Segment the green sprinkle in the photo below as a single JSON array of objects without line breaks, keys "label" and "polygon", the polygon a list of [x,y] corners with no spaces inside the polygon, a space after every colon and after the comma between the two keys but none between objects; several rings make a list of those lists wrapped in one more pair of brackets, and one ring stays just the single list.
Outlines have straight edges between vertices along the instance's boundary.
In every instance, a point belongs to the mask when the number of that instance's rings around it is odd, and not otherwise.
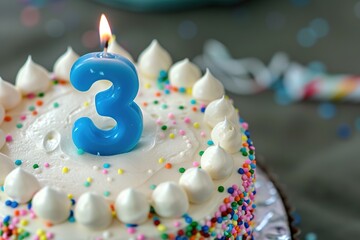
[{"label": "green sprinkle", "polygon": [[248,156],[248,153],[246,152],[242,152],[243,157],[244,156]]},{"label": "green sprinkle", "polygon": [[35,169],[39,168],[39,165],[38,164],[34,164],[33,167],[33,169]]},{"label": "green sprinkle", "polygon": [[168,234],[164,233],[162,233],[161,236],[162,239],[168,239]]},{"label": "green sprinkle", "polygon": [[163,104],[162,107],[163,109],[167,109],[168,107],[168,105],[167,104]]},{"label": "green sprinkle", "polygon": [[151,184],[150,187],[151,190],[153,190],[157,187],[156,186],[155,184]]},{"label": "green sprinkle", "polygon": [[223,186],[219,186],[218,188],[218,192],[223,192],[224,191],[224,187]]},{"label": "green sprinkle", "polygon": [[15,160],[15,165],[20,166],[22,164],[22,160]]},{"label": "green sprinkle", "polygon": [[77,154],[79,155],[83,155],[85,153],[83,149],[77,149]]},{"label": "green sprinkle", "polygon": [[153,101],[154,104],[156,105],[160,102],[157,100]]},{"label": "green sprinkle", "polygon": [[54,80],[53,83],[55,85],[57,85],[59,83],[58,80]]},{"label": "green sprinkle", "polygon": [[33,106],[29,106],[28,110],[30,111],[34,111],[35,109],[35,107]]},{"label": "green sprinkle", "polygon": [[53,105],[54,108],[58,108],[59,107],[59,103],[55,102]]},{"label": "green sprinkle", "polygon": [[182,173],[186,172],[185,171],[185,168],[181,167],[180,169],[179,167],[179,172]]},{"label": "green sprinkle", "polygon": [[202,149],[200,152],[199,150],[199,154],[201,157],[204,153],[204,151]]},{"label": "green sprinkle", "polygon": [[104,194],[105,197],[111,196],[109,195],[111,194],[110,191],[105,191]]},{"label": "green sprinkle", "polygon": [[18,123],[17,125],[16,123],[16,127],[19,129],[23,127],[23,124],[22,123]]},{"label": "green sprinkle", "polygon": [[168,126],[164,125],[160,128],[165,131],[167,128],[167,127]]},{"label": "green sprinkle", "polygon": [[92,184],[90,182],[86,181],[84,184],[85,187],[88,187]]},{"label": "green sprinkle", "polygon": [[45,93],[41,92],[38,94],[38,98],[39,97],[41,98],[45,96]]},{"label": "green sprinkle", "polygon": [[185,107],[181,105],[178,107],[180,110],[183,110]]},{"label": "green sprinkle", "polygon": [[254,170],[252,169],[248,171],[252,174],[254,174]]}]

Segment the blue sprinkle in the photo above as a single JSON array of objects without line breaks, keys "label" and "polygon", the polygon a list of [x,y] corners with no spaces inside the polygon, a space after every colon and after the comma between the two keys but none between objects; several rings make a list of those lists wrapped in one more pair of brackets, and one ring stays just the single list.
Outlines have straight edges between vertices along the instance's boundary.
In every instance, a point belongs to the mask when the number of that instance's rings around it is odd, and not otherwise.
[{"label": "blue sprinkle", "polygon": [[32,207],[32,203],[30,201],[27,206],[27,207],[29,211]]},{"label": "blue sprinkle", "polygon": [[244,169],[240,168],[238,170],[239,175],[240,174],[244,174],[245,173]]},{"label": "blue sprinkle", "polygon": [[222,223],[223,219],[220,217],[217,218],[217,223],[220,223],[218,224]]},{"label": "blue sprinkle", "polygon": [[6,206],[11,206],[12,202],[11,200],[6,200],[5,203]]},{"label": "blue sprinkle", "polygon": [[167,72],[165,70],[161,70],[159,74],[159,78],[167,78]]},{"label": "blue sprinkle", "polygon": [[180,93],[185,93],[186,92],[186,88],[182,87],[180,87],[179,90]]},{"label": "blue sprinkle", "polygon": [[126,227],[133,228],[139,226],[136,224],[126,224]]},{"label": "blue sprinkle", "polygon": [[74,223],[75,222],[75,218],[72,216],[73,217],[69,217],[68,220],[70,223]]},{"label": "blue sprinkle", "polygon": [[191,99],[190,102],[192,105],[196,104],[196,100],[195,99]]},{"label": "blue sprinkle", "polygon": [[256,167],[257,166],[253,163],[250,164],[250,165],[252,169],[255,169]]},{"label": "blue sprinkle", "polygon": [[210,228],[206,225],[204,226],[202,226],[202,231],[207,232],[209,229]]},{"label": "blue sprinkle", "polygon": [[15,163],[15,165],[20,166],[22,163],[22,161],[20,160],[16,160]]},{"label": "blue sprinkle", "polygon": [[4,191],[4,186],[1,186],[0,189],[3,193]]},{"label": "blue sprinkle", "polygon": [[164,91],[165,94],[170,94],[170,90],[166,89]]},{"label": "blue sprinkle", "polygon": [[206,107],[201,107],[200,111],[203,113],[205,112]]},{"label": "blue sprinkle", "polygon": [[71,203],[73,207],[76,203],[75,199],[71,199]]},{"label": "blue sprinkle", "polygon": [[110,168],[111,165],[108,163],[104,163],[103,166],[105,168]]},{"label": "blue sprinkle", "polygon": [[13,201],[11,204],[12,209],[13,208],[17,208],[19,204],[17,203],[19,202]]},{"label": "blue sprinkle", "polygon": [[185,222],[188,223],[192,223],[192,218],[188,216],[185,217]]},{"label": "blue sprinkle", "polygon": [[5,216],[5,218],[3,220],[4,223],[9,222],[11,217],[9,215]]},{"label": "blue sprinkle", "polygon": [[248,228],[249,226],[249,225],[246,221],[244,224],[245,228]]},{"label": "blue sprinkle", "polygon": [[234,191],[235,190],[231,187],[229,187],[227,191],[228,191],[228,193],[232,194]]},{"label": "blue sprinkle", "polygon": [[330,119],[334,117],[336,112],[336,108],[334,104],[330,103],[323,103],[319,105],[318,109],[318,113],[320,116],[321,117],[325,119]]},{"label": "blue sprinkle", "polygon": [[214,145],[214,142],[212,140],[208,140],[207,144],[210,146]]},{"label": "blue sprinkle", "polygon": [[252,160],[254,160],[254,156],[253,155],[249,155],[249,159]]},{"label": "blue sprinkle", "polygon": [[74,215],[74,211],[72,210],[70,210],[69,218],[73,217]]},{"label": "blue sprinkle", "polygon": [[242,210],[245,211],[246,210],[246,206],[242,206]]},{"label": "blue sprinkle", "polygon": [[255,209],[256,208],[256,204],[252,204],[252,208]]}]

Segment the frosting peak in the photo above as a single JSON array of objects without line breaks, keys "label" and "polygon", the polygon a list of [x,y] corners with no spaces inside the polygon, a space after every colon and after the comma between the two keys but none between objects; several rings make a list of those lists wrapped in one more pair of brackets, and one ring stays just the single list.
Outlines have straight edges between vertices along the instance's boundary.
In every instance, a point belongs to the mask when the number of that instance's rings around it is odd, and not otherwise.
[{"label": "frosting peak", "polygon": [[202,203],[208,200],[211,196],[214,190],[214,185],[208,173],[204,170],[200,168],[194,167],[196,168],[191,168],[186,170],[182,175],[179,181],[180,186],[185,190],[190,201],[194,203]]},{"label": "frosting peak", "polygon": [[73,51],[74,50],[70,47],[68,47],[66,52],[58,58],[54,65],[53,70],[54,73],[57,79],[66,80],[66,81],[70,81],[70,73],[72,66],[79,57],[79,55]]},{"label": "frosting peak", "polygon": [[187,58],[183,60],[176,63],[170,68],[169,73],[169,78],[171,85],[178,87],[182,87],[191,88],[197,80],[201,77],[201,73],[200,69]]},{"label": "frosting peak", "polygon": [[129,188],[122,191],[117,197],[115,206],[118,219],[125,223],[130,224],[138,224],[142,223],[147,220],[148,214],[149,214],[150,206],[146,199],[146,196],[140,192],[132,188]]},{"label": "frosting peak", "polygon": [[239,121],[237,113],[235,109],[229,100],[228,100],[223,96],[222,98],[212,101],[206,108],[204,115],[204,119],[212,128],[218,123],[222,121],[226,118],[233,122],[235,126],[237,126]]},{"label": "frosting peak", "polygon": [[126,58],[132,62],[134,62],[134,60],[132,56],[131,56],[129,52],[128,52],[117,43],[115,39],[114,39],[109,43],[108,52],[110,53],[114,53],[122,56]]},{"label": "frosting peak", "polygon": [[2,185],[4,182],[5,178],[14,168],[13,163],[10,158],[2,153],[0,153],[0,184]]},{"label": "frosting peak", "polygon": [[44,219],[49,221],[54,224],[60,223],[65,221],[69,216],[70,211],[71,203],[66,194],[60,191],[48,186],[46,186],[34,195],[32,202],[32,208],[36,214],[38,216]]},{"label": "frosting peak", "polygon": [[27,95],[33,93],[45,92],[48,88],[49,88],[51,79],[50,78],[48,71],[43,67],[38,64],[37,64],[32,60],[31,56],[29,56],[26,62],[21,68],[18,73],[16,77],[16,85],[23,95]]},{"label": "frosting peak", "polygon": [[206,69],[206,72],[203,77],[198,80],[194,85],[193,87],[192,94],[195,99],[204,101],[209,102],[222,97],[225,93],[224,88],[221,82],[212,75],[209,69]]},{"label": "frosting peak", "polygon": [[157,40],[153,40],[149,46],[140,54],[138,61],[139,70],[143,75],[152,79],[156,79],[158,76],[160,71],[163,70],[168,70],[172,63],[172,61],[171,57],[167,51],[159,44]]},{"label": "frosting peak", "polygon": [[110,208],[104,197],[96,193],[90,192],[86,192],[80,196],[76,205],[75,212],[75,217],[78,222],[87,227],[94,229],[105,229],[110,225],[112,221],[112,217],[111,213]]},{"label": "frosting peak", "polygon": [[34,194],[40,189],[40,185],[36,177],[18,167],[9,173],[5,179],[4,186],[4,192],[11,198],[21,204],[26,203],[30,200],[31,200]]},{"label": "frosting peak", "polygon": [[234,163],[232,158],[230,154],[229,154],[221,147],[218,145],[214,145],[216,146],[211,146],[206,149],[201,158],[201,167],[215,180],[223,179],[229,176],[232,172]]},{"label": "frosting peak", "polygon": [[240,130],[236,127],[235,127],[233,123],[225,118],[225,120],[216,124],[211,133],[211,137],[215,144],[218,144],[228,152],[230,153],[234,153],[239,152],[242,145],[241,135]]},{"label": "frosting peak", "polygon": [[[5,110],[9,110],[15,107],[20,103],[21,99],[21,95],[19,91],[11,84],[5,81],[0,77],[0,102]],[[1,122],[3,119],[2,117]]]},{"label": "frosting peak", "polygon": [[163,217],[168,217],[170,218],[179,217],[186,213],[189,207],[188,199],[186,194],[184,190],[180,186],[174,182],[163,182],[156,187],[152,194],[153,206],[157,214]]}]

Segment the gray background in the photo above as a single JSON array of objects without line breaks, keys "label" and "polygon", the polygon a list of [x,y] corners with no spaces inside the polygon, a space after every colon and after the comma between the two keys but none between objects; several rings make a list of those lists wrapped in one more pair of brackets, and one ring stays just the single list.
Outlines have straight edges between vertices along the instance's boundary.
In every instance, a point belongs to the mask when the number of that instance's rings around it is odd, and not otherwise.
[{"label": "gray background", "polygon": [[[98,50],[97,35],[93,47],[85,47],[82,41],[83,34],[88,31],[96,32],[100,13],[106,13],[119,42],[128,49],[135,58],[155,37],[170,52],[175,61],[188,57],[192,58],[201,53],[204,42],[210,38],[215,38],[228,46],[233,56],[239,58],[253,56],[267,62],[275,52],[281,50],[287,52],[292,59],[304,64],[314,60],[323,62],[330,73],[348,73],[359,74],[360,52],[360,6],[356,0],[337,1],[333,0],[253,0],[231,7],[208,7],[168,13],[136,13],[108,7],[91,1],[15,1],[5,0],[0,2],[0,76],[13,83],[18,70],[25,61],[28,54],[32,55],[34,60],[50,70],[54,62],[66,49],[69,44],[80,54]],[[304,102],[283,106],[276,103],[273,92],[268,91],[257,95],[247,96],[232,96],[240,110],[240,114],[250,123],[251,131],[258,153],[277,176],[283,185],[291,204],[301,217],[302,239],[310,232],[316,233],[319,239],[360,239],[360,212],[359,207],[360,191],[358,185],[360,181],[360,157],[360,133],[355,126],[355,120],[360,117],[360,113],[358,104],[336,103],[336,116],[327,121],[318,115],[319,102]],[[302,47],[297,40],[299,30],[309,25],[312,20],[319,17],[325,19],[330,27],[329,34],[315,43],[312,47]],[[25,26],[21,19],[30,3],[35,4],[39,19],[38,23],[31,26]],[[337,129],[342,124],[350,128],[350,136],[345,139],[337,137]],[[190,24],[193,34],[185,35],[180,29]]]}]

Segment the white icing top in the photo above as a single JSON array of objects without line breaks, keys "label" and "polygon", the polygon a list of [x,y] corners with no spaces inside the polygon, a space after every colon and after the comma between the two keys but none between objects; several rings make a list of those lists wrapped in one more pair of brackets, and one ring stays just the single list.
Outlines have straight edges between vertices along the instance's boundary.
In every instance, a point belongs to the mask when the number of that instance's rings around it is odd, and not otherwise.
[{"label": "white icing top", "polygon": [[197,81],[194,85],[192,90],[192,94],[195,99],[200,100],[207,102],[213,101],[213,100],[221,98],[225,93],[224,88],[221,82],[212,75],[209,69],[206,69],[206,72],[204,76]]},{"label": "white icing top", "polygon": [[208,123],[212,128],[218,123],[225,120],[225,118],[226,118],[232,122],[236,126],[238,126],[239,120],[237,112],[232,104],[223,96],[222,98],[213,101],[209,103],[209,104],[206,108],[204,115],[204,121]]},{"label": "white icing top", "polygon": [[53,70],[54,73],[57,79],[66,80],[66,81],[70,81],[70,73],[72,66],[79,57],[79,56],[76,52],[75,53],[71,47],[68,47],[66,52],[58,58],[54,65]]},{"label": "white icing top", "polygon": [[159,44],[157,40],[153,40],[149,46],[141,53],[138,59],[138,66],[141,74],[151,79],[156,79],[158,76],[160,71],[163,70],[167,71],[171,65],[172,64],[172,60],[170,54]]},{"label": "white icing top", "polygon": [[33,175],[23,170],[19,167],[17,168],[16,168],[7,175],[5,179],[4,186],[4,192],[11,198],[21,204],[27,203],[27,202],[31,200],[35,193],[40,189],[40,185],[36,177]]},{"label": "white icing top", "polygon": [[96,193],[90,192],[86,192],[79,198],[75,208],[75,217],[78,222],[83,225],[89,228],[94,229],[105,229],[111,224],[112,220],[112,216],[110,208],[104,197]]},{"label": "white icing top", "polygon": [[211,137],[214,143],[218,144],[228,152],[230,153],[234,153],[239,152],[242,146],[242,141],[241,137],[242,137],[241,133],[237,127],[235,127],[233,123],[225,118],[225,120],[221,122],[218,123],[213,129],[211,133]]},{"label": "white icing top", "polygon": [[38,216],[55,224],[63,222],[69,217],[70,211],[71,203],[66,194],[52,187],[46,186],[34,195],[32,202],[32,208],[36,214]]},{"label": "white icing top", "polygon": [[213,178],[211,179],[217,180],[226,178],[232,173],[234,166],[234,162],[230,154],[226,152],[223,148],[218,145],[214,145],[216,146],[211,146],[206,149],[203,154],[201,158],[201,167]]},{"label": "white icing top", "polygon": [[170,68],[169,73],[169,78],[171,85],[175,86],[176,87],[180,87],[191,88],[197,80],[201,77],[201,73],[200,69],[187,58],[183,60],[176,63]]},{"label": "white icing top", "polygon": [[117,216],[119,220],[125,223],[130,224],[140,224],[146,221],[148,217],[150,206],[146,199],[146,196],[137,190],[131,188],[127,188],[121,192],[118,196],[116,200],[115,207]]},{"label": "white icing top", "polygon": [[198,204],[206,201],[210,198],[214,191],[214,183],[213,183],[211,178],[207,172],[201,168],[195,167],[196,168],[191,168],[186,170],[182,175],[180,178],[179,183],[181,187],[185,190],[190,201],[190,202]]},{"label": "white icing top", "polygon": [[157,214],[163,217],[167,217],[171,218],[180,217],[188,211],[189,205],[188,199],[186,194],[184,190],[180,186],[174,182],[167,181],[169,182],[164,182],[158,185],[153,192],[152,197],[153,206]]},{"label": "white icing top", "polygon": [[47,70],[43,67],[38,64],[37,64],[32,60],[31,56],[29,56],[26,62],[21,68],[18,73],[16,77],[16,87],[20,90],[23,95],[27,95],[32,93],[36,93],[43,92],[47,91],[50,85],[51,81],[50,76]]},{"label": "white icing top", "polygon": [[113,39],[113,40],[109,42],[108,51],[110,53],[114,53],[122,56],[126,58],[132,62],[134,62],[134,60],[132,56],[131,56],[129,52],[128,52],[117,43],[115,39]]},{"label": "white icing top", "polygon": [[5,81],[0,77],[0,103],[5,110],[9,110],[14,108],[15,107],[20,103],[22,98],[20,92],[11,84]]},{"label": "white icing top", "polygon": [[0,184],[1,186],[4,182],[6,176],[14,169],[14,165],[10,158],[7,156],[1,153],[0,154]]}]

